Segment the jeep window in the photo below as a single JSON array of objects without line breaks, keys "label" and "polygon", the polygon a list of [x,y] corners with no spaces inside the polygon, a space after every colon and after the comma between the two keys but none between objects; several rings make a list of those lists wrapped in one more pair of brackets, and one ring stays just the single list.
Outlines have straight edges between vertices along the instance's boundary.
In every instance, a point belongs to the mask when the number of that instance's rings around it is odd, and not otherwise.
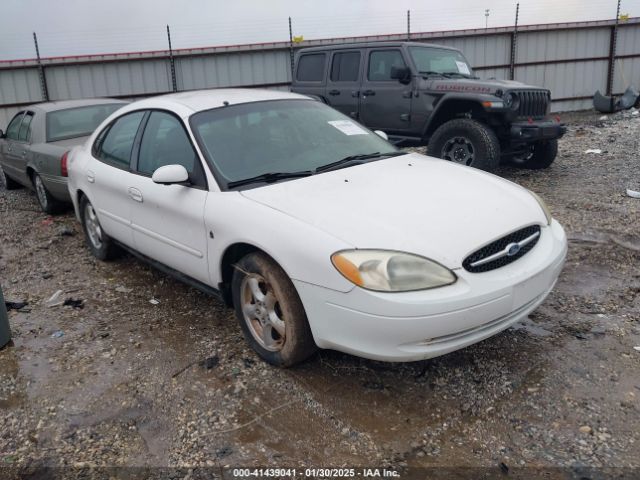
[{"label": "jeep window", "polygon": [[330,77],[332,82],[352,82],[357,81],[359,76],[360,58],[361,57],[360,52],[356,51],[352,52],[345,52],[335,53],[333,57]]},{"label": "jeep window", "polygon": [[421,47],[411,46],[409,51],[419,73],[438,73],[447,75],[451,74],[455,75],[459,74],[466,77],[472,77],[472,70],[465,58],[461,53],[455,50],[444,49],[428,47]]},{"label": "jeep window", "polygon": [[321,53],[319,54],[310,54],[301,56],[298,63],[297,76],[297,81],[308,81],[321,82],[324,78],[325,58],[327,54]]},{"label": "jeep window", "polygon": [[370,52],[368,72],[368,80],[373,81],[397,81],[391,78],[391,71],[392,67],[406,68],[406,65],[400,51],[398,50],[379,50],[379,51]]}]

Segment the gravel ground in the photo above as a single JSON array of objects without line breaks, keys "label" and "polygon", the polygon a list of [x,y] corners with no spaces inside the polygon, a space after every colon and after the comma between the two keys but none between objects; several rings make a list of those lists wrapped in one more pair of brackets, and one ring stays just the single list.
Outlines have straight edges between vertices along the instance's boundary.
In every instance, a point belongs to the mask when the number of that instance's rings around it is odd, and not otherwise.
[{"label": "gravel ground", "polygon": [[[547,171],[523,171],[504,167],[499,174],[542,195],[570,237],[568,260],[554,292],[525,322],[479,344],[434,360],[402,364],[374,362],[327,350],[295,369],[279,370],[260,362],[247,346],[232,314],[221,303],[160,273],[129,256],[108,264],[92,259],[72,213],[49,218],[40,212],[32,192],[0,190],[0,276],[7,301],[27,300],[27,308],[9,313],[14,344],[0,352],[0,466],[9,475],[45,467],[76,467],[76,473],[89,466],[163,467],[290,466],[490,467],[505,472],[528,468],[640,467],[640,352],[633,348],[640,345],[640,200],[624,195],[627,188],[640,190],[640,116],[626,112],[601,119],[592,112],[566,117],[571,129],[561,143],[559,160]],[[59,289],[64,299],[83,300],[82,308],[67,306],[48,307],[45,302]],[[583,153],[590,148],[602,149],[600,154]]]}]

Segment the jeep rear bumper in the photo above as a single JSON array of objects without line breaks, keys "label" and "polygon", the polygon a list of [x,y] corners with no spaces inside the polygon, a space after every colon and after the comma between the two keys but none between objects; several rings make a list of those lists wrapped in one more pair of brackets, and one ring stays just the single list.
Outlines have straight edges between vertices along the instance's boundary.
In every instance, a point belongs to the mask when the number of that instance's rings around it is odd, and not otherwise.
[{"label": "jeep rear bumper", "polygon": [[545,121],[532,123],[526,122],[512,123],[510,130],[510,139],[515,143],[526,143],[538,141],[556,139],[561,137],[566,133],[567,129],[565,125],[551,121]]}]

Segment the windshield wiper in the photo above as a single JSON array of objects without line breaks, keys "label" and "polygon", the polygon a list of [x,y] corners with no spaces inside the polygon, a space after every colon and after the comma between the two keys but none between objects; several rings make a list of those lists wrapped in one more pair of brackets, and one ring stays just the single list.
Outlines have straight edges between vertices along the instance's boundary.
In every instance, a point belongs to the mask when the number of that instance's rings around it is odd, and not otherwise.
[{"label": "windshield wiper", "polygon": [[459,76],[465,78],[473,79],[477,79],[478,77],[469,74],[465,74],[460,72],[448,72],[443,75],[446,75],[448,77],[455,76]]},{"label": "windshield wiper", "polygon": [[356,164],[361,163],[361,161],[379,158],[396,156],[405,154],[406,152],[399,151],[397,152],[390,152],[384,153],[376,152],[365,154],[361,154],[348,156],[334,162],[316,168],[315,173],[325,172],[345,167],[352,163],[357,162]]},{"label": "windshield wiper", "polygon": [[227,184],[227,188],[233,188],[235,187],[259,182],[270,183],[285,179],[306,177],[314,174],[314,171],[300,171],[296,172],[271,172],[240,180],[228,182]]},{"label": "windshield wiper", "polygon": [[441,76],[446,77],[446,75],[440,72],[434,71],[420,71],[419,74],[426,76],[438,75]]}]

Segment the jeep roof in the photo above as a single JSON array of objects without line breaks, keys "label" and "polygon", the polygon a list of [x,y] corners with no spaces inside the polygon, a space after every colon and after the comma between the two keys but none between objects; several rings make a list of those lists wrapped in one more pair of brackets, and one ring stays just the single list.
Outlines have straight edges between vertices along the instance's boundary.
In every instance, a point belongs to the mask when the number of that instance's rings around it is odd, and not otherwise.
[{"label": "jeep roof", "polygon": [[382,41],[378,42],[370,42],[344,43],[313,47],[305,47],[298,52],[302,53],[319,52],[330,50],[349,49],[361,48],[382,47],[421,46],[459,51],[457,48],[441,45],[421,42],[407,41]]}]

